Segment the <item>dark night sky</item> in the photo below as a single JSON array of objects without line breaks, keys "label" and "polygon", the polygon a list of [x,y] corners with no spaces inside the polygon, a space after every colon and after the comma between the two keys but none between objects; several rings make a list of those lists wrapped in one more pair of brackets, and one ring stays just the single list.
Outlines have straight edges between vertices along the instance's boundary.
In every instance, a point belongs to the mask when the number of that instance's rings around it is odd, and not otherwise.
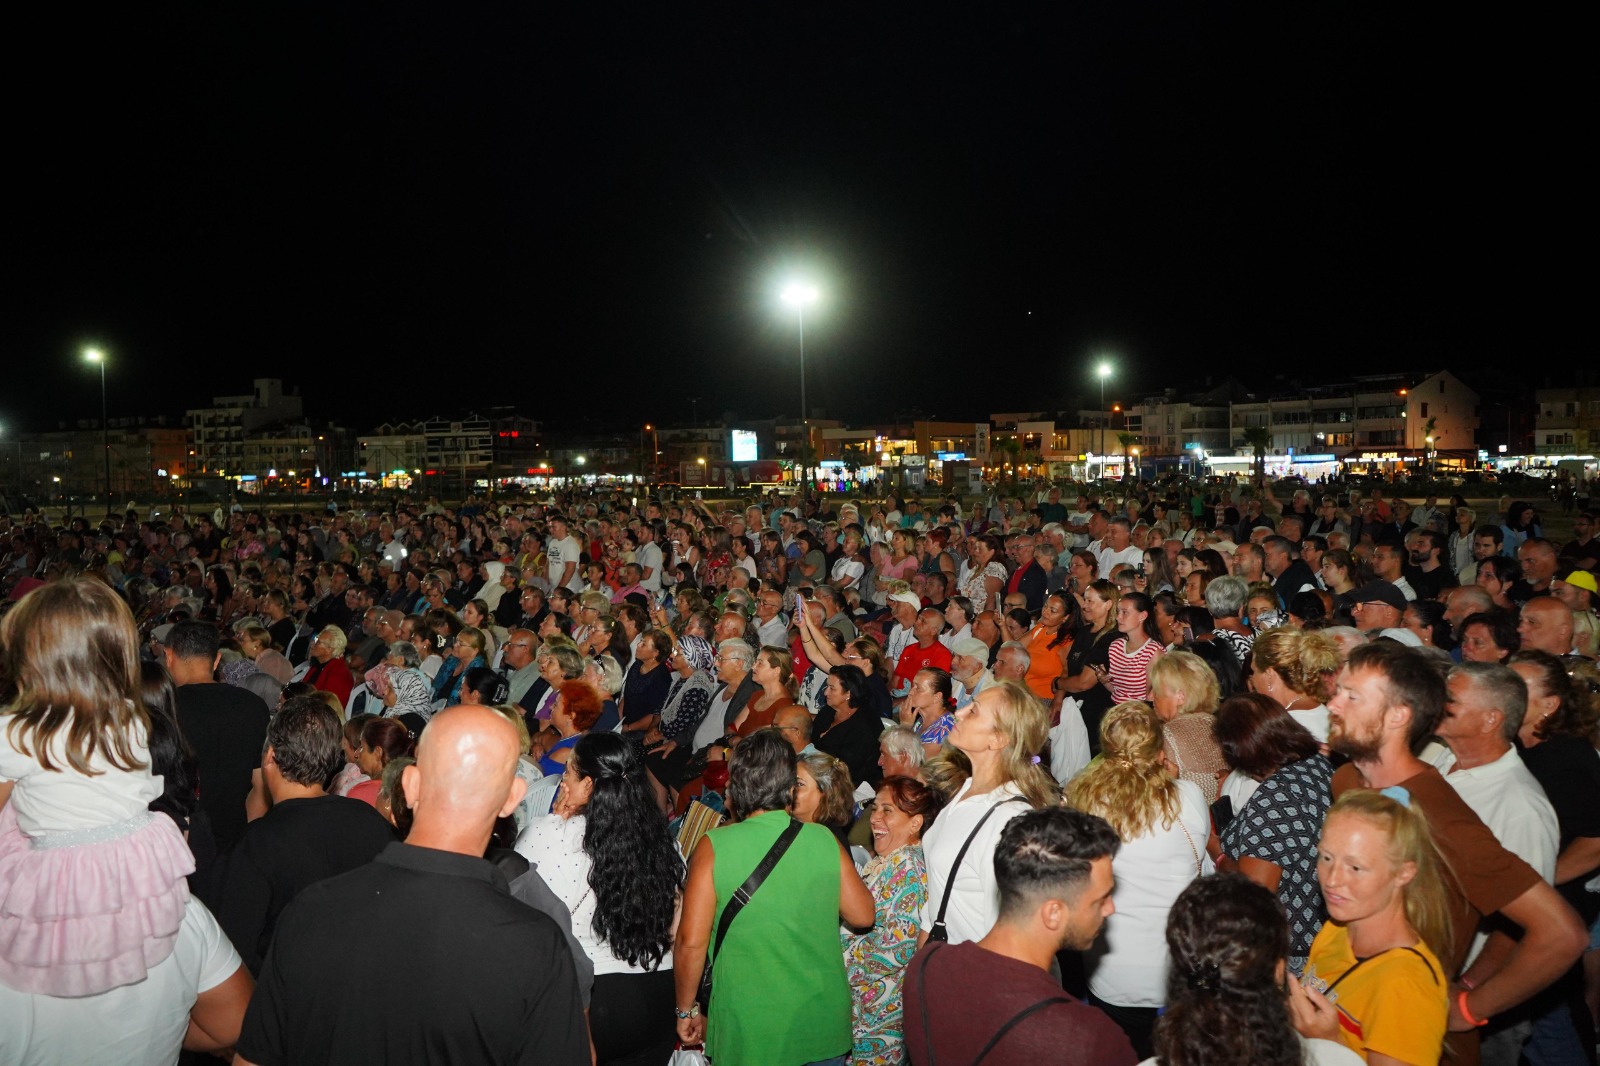
[{"label": "dark night sky", "polygon": [[110,349],[112,414],[172,412],[274,375],[303,390],[311,413],[356,426],[507,400],[551,422],[684,418],[688,402],[758,418],[797,409],[793,319],[774,298],[787,271],[807,270],[827,294],[806,322],[812,403],[846,418],[879,419],[913,411],[953,418],[1044,406],[1090,384],[1089,355],[1116,354],[1125,394],[1233,375],[1254,386],[1282,371],[1320,377],[1393,368],[1513,366],[1559,353],[1585,276],[1560,249],[1581,239],[1587,85],[1578,36],[1501,10],[1448,20],[1388,6],[800,4],[513,5],[171,4],[71,10],[13,26],[7,128],[13,304],[1,327],[8,374],[0,420],[38,425],[96,413],[96,380],[74,353],[87,340]]}]

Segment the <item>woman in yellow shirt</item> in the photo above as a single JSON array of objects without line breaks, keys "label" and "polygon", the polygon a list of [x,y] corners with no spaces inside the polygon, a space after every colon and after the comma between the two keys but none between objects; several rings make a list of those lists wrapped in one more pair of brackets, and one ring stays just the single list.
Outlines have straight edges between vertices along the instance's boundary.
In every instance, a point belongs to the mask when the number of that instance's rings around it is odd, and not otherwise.
[{"label": "woman in yellow shirt", "polygon": [[1309,1038],[1337,1039],[1374,1066],[1431,1066],[1439,1060],[1448,1017],[1447,980],[1437,955],[1450,956],[1450,925],[1442,877],[1443,865],[1421,810],[1411,806],[1405,789],[1392,788],[1381,791],[1354,791],[1340,798],[1328,812],[1318,850],[1318,875],[1329,917],[1311,945],[1306,971],[1298,982],[1291,982],[1291,1006],[1299,1032]]}]

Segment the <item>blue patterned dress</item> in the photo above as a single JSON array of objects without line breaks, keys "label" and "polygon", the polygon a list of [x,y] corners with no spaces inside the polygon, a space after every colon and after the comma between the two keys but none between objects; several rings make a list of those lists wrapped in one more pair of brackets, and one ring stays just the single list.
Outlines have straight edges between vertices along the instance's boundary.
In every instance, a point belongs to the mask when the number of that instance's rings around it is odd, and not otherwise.
[{"label": "blue patterned dress", "polygon": [[846,970],[852,994],[853,1063],[857,1066],[884,1066],[905,1062],[902,1038],[902,980],[905,968],[916,951],[921,909],[927,898],[926,866],[921,844],[909,844],[881,857],[871,859],[863,872],[863,880],[874,898],[876,921],[872,932],[858,936],[847,931],[842,933]]}]

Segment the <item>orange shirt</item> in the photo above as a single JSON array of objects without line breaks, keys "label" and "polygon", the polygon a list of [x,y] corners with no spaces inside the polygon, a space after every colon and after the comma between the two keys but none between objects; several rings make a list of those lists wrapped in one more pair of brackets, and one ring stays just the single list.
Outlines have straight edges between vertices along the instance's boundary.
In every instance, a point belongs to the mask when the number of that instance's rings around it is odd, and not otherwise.
[{"label": "orange shirt", "polygon": [[1028,634],[1027,649],[1030,655],[1030,665],[1024,680],[1027,687],[1037,696],[1048,703],[1054,700],[1052,681],[1064,673],[1062,656],[1071,646],[1070,633],[1063,643],[1054,648],[1047,647],[1055,639],[1056,633],[1037,624]]}]

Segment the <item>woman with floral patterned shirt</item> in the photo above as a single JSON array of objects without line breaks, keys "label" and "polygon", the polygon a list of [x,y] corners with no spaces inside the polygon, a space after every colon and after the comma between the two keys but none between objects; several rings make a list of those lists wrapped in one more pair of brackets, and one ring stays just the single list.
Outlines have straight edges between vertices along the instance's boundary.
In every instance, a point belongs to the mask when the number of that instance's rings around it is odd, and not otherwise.
[{"label": "woman with floral patterned shirt", "polygon": [[852,994],[853,1063],[857,1066],[876,1066],[903,1063],[901,982],[905,968],[916,951],[921,909],[927,897],[926,867],[920,842],[924,828],[932,822],[943,803],[938,794],[923,783],[909,777],[890,776],[880,786],[870,820],[875,854],[861,874],[875,901],[876,920],[872,931],[864,935],[842,934],[846,968]]}]

